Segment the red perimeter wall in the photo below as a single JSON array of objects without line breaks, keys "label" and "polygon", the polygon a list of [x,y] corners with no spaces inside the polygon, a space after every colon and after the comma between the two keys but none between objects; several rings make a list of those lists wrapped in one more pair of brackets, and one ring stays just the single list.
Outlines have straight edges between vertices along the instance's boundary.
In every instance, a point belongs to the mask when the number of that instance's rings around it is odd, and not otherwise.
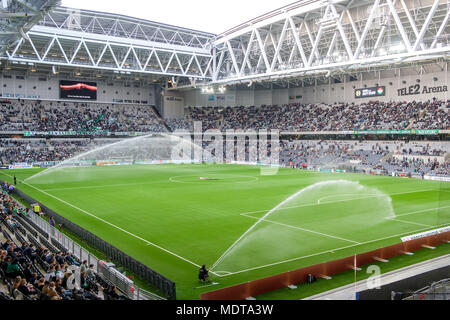
[{"label": "red perimeter wall", "polygon": [[[230,287],[204,293],[200,295],[200,300],[243,300],[249,297],[254,297],[272,291],[284,288],[290,285],[295,285],[305,283],[307,279],[307,275],[311,274],[317,277],[331,276],[340,273],[353,269],[355,256],[349,257],[312,266],[269,277],[244,283]],[[450,241],[450,232],[444,233],[401,243],[386,247],[362,254],[356,255],[356,266],[359,267],[377,262],[377,258],[388,259],[409,252],[413,252],[424,248],[423,245],[434,246]]]}]

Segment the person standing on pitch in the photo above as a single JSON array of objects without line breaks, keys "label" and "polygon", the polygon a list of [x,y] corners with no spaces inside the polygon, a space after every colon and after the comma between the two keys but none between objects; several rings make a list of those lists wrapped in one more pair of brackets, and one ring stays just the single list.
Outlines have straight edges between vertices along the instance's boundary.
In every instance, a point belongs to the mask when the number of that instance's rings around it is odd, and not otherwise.
[{"label": "person standing on pitch", "polygon": [[200,281],[203,282],[204,282],[208,281],[209,277],[209,270],[207,270],[205,265],[202,265],[202,266],[199,271],[199,276],[198,276]]},{"label": "person standing on pitch", "polygon": [[17,179],[15,174],[14,177],[14,185],[17,185]]}]

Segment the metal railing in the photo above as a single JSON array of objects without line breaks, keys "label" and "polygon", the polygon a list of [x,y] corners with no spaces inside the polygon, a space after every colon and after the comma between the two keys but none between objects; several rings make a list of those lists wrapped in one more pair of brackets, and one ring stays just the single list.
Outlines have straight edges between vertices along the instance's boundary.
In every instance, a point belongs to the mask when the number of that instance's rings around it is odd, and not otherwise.
[{"label": "metal railing", "polygon": [[418,290],[408,297],[407,297],[402,300],[450,300],[450,279],[443,279],[443,280],[436,282],[424,288]]},{"label": "metal railing", "polygon": [[59,243],[68,252],[69,252],[80,261],[87,261],[89,265],[93,265],[96,272],[100,273],[110,282],[114,285],[131,299],[136,300],[163,300],[165,299],[155,294],[151,293],[136,286],[133,281],[114,268],[115,265],[108,263],[99,259],[63,233],[55,227],[51,225],[44,219],[33,213],[27,216],[33,223],[49,234],[50,241],[52,238]]}]

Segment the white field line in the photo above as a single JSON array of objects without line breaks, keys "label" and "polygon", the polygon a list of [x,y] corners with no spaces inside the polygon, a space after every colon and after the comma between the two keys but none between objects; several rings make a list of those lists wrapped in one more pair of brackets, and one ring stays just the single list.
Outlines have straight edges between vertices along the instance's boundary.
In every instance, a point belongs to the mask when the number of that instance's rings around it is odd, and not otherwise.
[{"label": "white field line", "polygon": [[199,289],[215,286],[220,284],[216,282],[215,282],[213,283],[212,283],[208,285],[200,286],[193,289]]},{"label": "white field line", "polygon": [[[136,235],[113,224],[103,219],[98,217],[91,213],[65,201],[42,190],[39,189],[23,181],[20,181],[24,184],[38,191],[59,201],[75,209],[96,219],[104,223],[125,233],[150,245],[163,251],[184,261],[199,268],[202,266],[193,262],[170,251],[155,244]],[[0,171],[4,175],[9,176],[7,177],[13,178],[13,177]],[[214,272],[211,273],[215,274]]]},{"label": "white field line", "polygon": [[[442,209],[450,208],[450,206],[446,206],[444,207],[440,207],[428,209],[418,211],[407,213],[396,215],[396,217],[400,217],[419,213],[427,212],[435,210]],[[391,218],[386,218],[389,219]]]},{"label": "white field line", "polygon": [[[353,199],[347,199],[332,201],[317,203],[313,203],[298,205],[296,206],[284,207],[277,210],[286,210],[296,208],[307,207],[337,203],[344,202],[359,200],[372,198],[381,196],[379,195],[375,196],[373,196],[361,197]],[[398,195],[415,193],[432,191],[436,191],[439,189],[427,189],[425,190],[413,191],[409,192],[405,192],[389,194],[386,194],[386,196],[393,196]],[[270,210],[257,210],[259,211],[255,211],[242,213],[239,215],[247,215],[257,213],[265,213],[269,211]]]},{"label": "white field line", "polygon": [[414,222],[402,220],[397,219],[393,218],[388,218],[387,220],[400,222],[403,223],[417,225],[421,226],[432,227],[431,225],[425,224]]},{"label": "white field line", "polygon": [[[431,228],[424,228],[417,230],[403,233],[387,237],[369,241],[330,250],[306,256],[295,258],[267,265],[239,271],[235,272],[229,272],[223,271],[226,275],[221,276],[215,273],[219,273],[222,271],[215,271],[217,272],[209,271],[213,274],[220,277],[224,277],[263,268],[290,262],[327,253],[331,251],[337,251],[353,247],[383,240],[415,232],[427,230]],[[35,189],[40,192],[45,194],[92,217],[101,221],[121,231],[146,243],[172,255],[197,267],[201,266],[189,260],[144,239],[125,230],[113,224],[90,213],[69,203],[31,185],[22,181],[25,184]],[[388,194],[389,196],[396,195],[415,193],[433,191],[437,191],[440,189],[428,189],[416,191]],[[312,204],[309,204],[284,208],[279,210],[319,205],[316,203]],[[322,203],[323,204],[328,204],[347,201],[365,199],[363,198],[356,199],[351,199]],[[240,214],[245,216],[249,214],[265,212],[268,210],[261,210],[259,211],[249,212]],[[450,225],[446,224],[439,225],[432,227],[432,228]],[[0,171],[4,175],[13,178],[13,177]],[[419,211],[421,212],[430,211],[435,209]],[[93,186],[94,189],[97,186]],[[371,198],[370,196],[366,198]]]},{"label": "white field line", "polygon": [[[235,179],[244,178],[250,178],[253,180],[241,181],[231,181],[233,180],[222,181],[225,183],[246,183],[259,181],[259,177],[254,176],[240,175],[236,175],[230,174],[231,178],[229,179],[237,178]],[[177,180],[177,178],[184,177],[198,177],[198,175],[184,175],[182,176],[177,176],[171,177],[170,176],[169,181],[173,183],[192,184],[196,184],[200,181],[183,181]],[[212,174],[205,173],[205,176],[210,175],[214,176],[214,173]],[[226,176],[224,180],[228,179],[226,178]],[[221,174],[217,174],[215,175],[219,175]]]},{"label": "white field line", "polygon": [[[359,242],[355,241],[327,234],[316,231],[303,228],[290,225],[273,221],[265,219],[264,219],[260,221],[262,221],[287,227],[290,228],[300,230],[311,233],[317,234],[323,236],[340,240],[353,243],[356,244],[362,244]],[[259,220],[259,218],[248,215],[243,214],[243,216],[254,219]]]},{"label": "white field line", "polygon": [[[104,188],[111,187],[122,187],[140,185],[146,185],[162,183],[166,183],[167,181],[165,178],[164,180],[160,180],[149,182],[138,183],[122,184],[101,185],[87,186],[78,187],[60,188],[56,188],[42,189],[40,190],[47,191],[60,191],[69,190],[90,189]],[[242,183],[258,181],[259,179],[258,177],[246,176],[239,176],[242,177],[251,178],[255,180],[253,180],[236,182],[234,181],[228,181],[230,184],[230,182],[237,183]],[[198,183],[196,182],[187,182],[177,181],[172,178],[177,178],[172,176],[169,180],[169,181],[175,183]],[[179,177],[185,177],[183,176],[176,176]]]},{"label": "white field line", "polygon": [[[320,198],[317,202],[319,204],[321,204],[322,200],[335,197],[338,196],[356,196],[354,195],[359,196],[359,194],[343,194],[339,195],[331,195]],[[371,197],[379,197],[386,196],[385,194],[381,194],[377,195],[373,194],[367,195]],[[364,199],[368,196],[361,196],[363,197],[353,198],[349,200],[352,200]]]},{"label": "white field line", "polygon": [[165,183],[168,181],[166,180],[161,180],[159,181],[155,181],[142,183],[124,184],[101,185],[92,186],[76,187],[62,188],[58,188],[40,189],[43,191],[59,191],[70,190],[89,189],[93,189],[109,187],[121,187],[126,186],[145,185],[152,184]]},{"label": "white field line", "polygon": [[[418,232],[446,226],[450,225],[450,222],[445,224],[437,225],[430,228],[430,227],[420,229],[390,236],[373,240],[343,247],[332,249],[318,253],[290,259],[265,265],[247,269],[234,272],[230,272],[226,275],[220,276],[218,277],[225,277],[255,270],[260,269],[291,262],[311,257],[321,255],[332,252],[346,249],[359,246],[388,239],[408,234],[413,234]],[[216,271],[216,273],[220,273],[224,271]]]},{"label": "white field line", "polygon": [[216,274],[220,274],[227,275],[232,274],[230,272],[222,271],[218,271],[220,272],[216,272]]},{"label": "white field line", "polygon": [[[308,229],[303,228],[286,224],[266,219],[261,220],[270,223],[276,224],[290,228],[296,229],[312,233],[314,233],[328,237],[335,238],[341,240],[358,244],[360,244],[360,242],[355,241],[335,236]],[[417,225],[427,227],[432,227],[431,225],[425,224],[409,221],[402,220],[394,218],[386,218],[386,220],[396,221],[399,222],[409,224]],[[446,208],[450,207],[450,206],[446,207],[443,207],[435,208],[424,210],[417,211],[401,215],[397,215],[400,216],[409,215],[436,210],[442,208]],[[244,213],[240,215],[250,218],[255,219],[260,219]]]}]

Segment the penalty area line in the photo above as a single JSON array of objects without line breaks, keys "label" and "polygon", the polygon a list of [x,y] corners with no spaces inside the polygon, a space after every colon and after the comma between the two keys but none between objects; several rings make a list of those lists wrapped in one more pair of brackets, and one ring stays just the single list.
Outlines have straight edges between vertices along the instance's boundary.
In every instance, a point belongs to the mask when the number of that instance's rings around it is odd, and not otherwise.
[{"label": "penalty area line", "polygon": [[[299,230],[315,234],[344,241],[356,244],[360,244],[360,242],[355,241],[327,234],[312,230],[307,229],[300,227],[290,225],[266,219],[262,219],[261,221],[287,227],[290,228]],[[243,214],[243,216],[254,219],[259,220],[259,218],[248,215]]]},{"label": "penalty area line", "polygon": [[[60,202],[71,207],[104,223],[137,239],[142,241],[146,243],[150,246],[150,245],[167,253],[186,262],[199,268],[202,266],[193,262],[183,257],[164,248],[151,242],[136,235],[124,229],[105,220],[96,216],[95,215],[68,202],[50,194],[25,182],[21,180],[20,181],[24,184],[46,195],[51,197]],[[7,174],[0,172],[1,173],[6,176],[13,178],[13,177]]]},{"label": "penalty area line", "polygon": [[[368,199],[372,198],[379,197],[379,195],[373,196],[374,195],[370,196],[366,196],[358,198],[351,199],[347,199],[332,201],[323,202],[317,203],[317,202],[298,205],[285,207],[278,209],[279,210],[287,210],[296,208],[309,207],[338,203],[345,202]],[[386,196],[392,197],[391,196],[407,194],[423,192],[435,191],[439,189],[426,189],[424,190],[415,191],[407,192],[396,193],[390,194],[386,194]],[[259,210],[257,211],[248,212],[242,213],[238,213],[241,215],[246,215],[258,213],[265,213],[271,210]]]},{"label": "penalty area line", "polygon": [[[439,207],[428,209],[417,211],[401,214],[396,215],[396,217],[400,217],[404,216],[411,215],[419,213],[427,212],[437,210],[443,209],[450,208],[450,206],[446,206],[442,207]],[[390,219],[389,217],[388,219]]]},{"label": "penalty area line", "polygon": [[212,283],[211,284],[197,287],[193,288],[195,289],[201,289],[214,286],[221,284],[217,282],[214,282]]},{"label": "penalty area line", "polygon": [[401,223],[417,225],[421,226],[430,227],[430,228],[433,226],[426,224],[425,224],[414,222],[408,221],[392,218],[387,218],[387,220],[392,221],[400,222]]},{"label": "penalty area line", "polygon": [[261,266],[251,268],[234,272],[229,272],[225,275],[217,275],[220,277],[226,277],[247,272],[266,268],[287,263],[304,259],[325,254],[330,253],[335,253],[335,251],[339,251],[350,248],[375,242],[386,240],[392,238],[401,236],[409,234],[413,234],[421,231],[425,231],[440,227],[449,226],[450,223],[443,224],[434,226],[420,229],[406,232],[386,237],[368,241],[357,244],[347,246],[333,249],[329,249],[329,250],[317,253],[291,259],[277,262]]}]

